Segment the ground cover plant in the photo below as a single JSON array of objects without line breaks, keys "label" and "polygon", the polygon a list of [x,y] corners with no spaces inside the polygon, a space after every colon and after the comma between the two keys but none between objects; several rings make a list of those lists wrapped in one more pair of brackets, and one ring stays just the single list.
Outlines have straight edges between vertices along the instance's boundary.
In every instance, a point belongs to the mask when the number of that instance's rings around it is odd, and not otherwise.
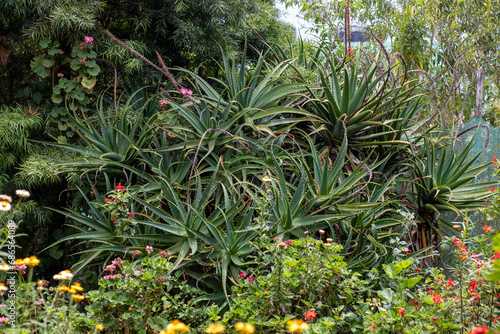
[{"label": "ground cover plant", "polygon": [[[390,54],[376,37],[377,52],[338,43],[272,45],[259,36],[260,50],[248,42],[235,52],[236,35],[231,45],[219,45],[210,70],[186,65],[201,56],[178,51],[170,55],[149,52],[123,38],[132,33],[105,25],[94,36],[60,40],[57,34],[36,40],[31,74],[47,91],[46,114],[38,115],[39,102],[27,111],[9,106],[0,108],[0,134],[9,142],[0,180],[2,185],[0,200],[1,243],[0,284],[0,328],[6,333],[385,333],[485,333],[500,320],[498,281],[498,239],[492,245],[492,235],[498,231],[498,182],[480,182],[480,174],[499,170],[498,160],[477,165],[478,154],[471,156],[473,142],[462,142],[463,131],[439,128],[429,116],[429,97],[408,70],[400,53]],[[120,67],[136,61],[149,68],[143,80],[133,81]],[[114,47],[127,55],[124,63],[111,64],[106,55]],[[481,209],[488,222],[472,221],[468,213]],[[185,63],[172,62],[181,55],[192,60]],[[54,8],[39,8],[39,15]],[[36,132],[44,126],[48,135]],[[96,2],[96,17],[101,4]]]}]

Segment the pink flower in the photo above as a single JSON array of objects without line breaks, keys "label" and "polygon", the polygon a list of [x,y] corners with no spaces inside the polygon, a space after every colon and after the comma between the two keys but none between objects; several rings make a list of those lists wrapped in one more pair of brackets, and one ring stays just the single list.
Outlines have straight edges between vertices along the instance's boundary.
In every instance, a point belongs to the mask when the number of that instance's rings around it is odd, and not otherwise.
[{"label": "pink flower", "polygon": [[63,73],[59,73],[56,75],[60,78],[64,77],[64,74]]},{"label": "pink flower", "polygon": [[153,247],[151,246],[146,246],[146,248],[145,248],[148,253],[148,254],[153,251]]},{"label": "pink flower", "polygon": [[4,316],[2,317],[0,317],[0,323],[7,322],[10,320],[6,317]]},{"label": "pink flower", "polygon": [[288,240],[286,241],[285,242],[285,243],[290,244],[294,243],[293,242],[292,240]]},{"label": "pink flower", "polygon": [[114,271],[116,268],[117,267],[113,264],[106,266],[105,271]]},{"label": "pink flower", "polygon": [[378,326],[374,323],[370,326],[369,327],[370,331],[371,330],[376,328]]},{"label": "pink flower", "polygon": [[36,305],[40,306],[43,302],[43,299],[39,299],[36,303]]},{"label": "pink flower", "polygon": [[280,238],[276,237],[272,239],[275,241],[278,241],[279,239]]},{"label": "pink flower", "polygon": [[239,274],[239,278],[240,277],[244,278],[247,277],[247,274],[242,272]]},{"label": "pink flower", "polygon": [[117,275],[106,275],[102,277],[105,279],[113,279],[117,277]]},{"label": "pink flower", "polygon": [[159,104],[162,106],[165,105],[170,104],[170,102],[165,100],[159,100]]},{"label": "pink flower", "polygon": [[252,282],[256,280],[256,277],[251,276],[250,275],[247,279],[248,282]]},{"label": "pink flower", "polygon": [[397,313],[401,314],[402,318],[403,317],[406,315],[405,308],[401,308],[397,310]]},{"label": "pink flower", "polygon": [[193,92],[190,90],[184,88],[180,88],[182,89],[180,90],[183,95],[192,95]]},{"label": "pink flower", "polygon": [[93,37],[89,36],[85,36],[84,38],[84,42],[89,44],[93,43]]}]

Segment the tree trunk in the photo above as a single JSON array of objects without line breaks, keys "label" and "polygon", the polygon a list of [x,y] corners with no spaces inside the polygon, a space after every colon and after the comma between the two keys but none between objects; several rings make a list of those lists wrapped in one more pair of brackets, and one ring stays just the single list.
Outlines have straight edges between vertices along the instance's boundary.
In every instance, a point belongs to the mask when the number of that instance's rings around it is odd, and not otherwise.
[{"label": "tree trunk", "polygon": [[476,99],[476,103],[474,117],[478,117],[482,115],[483,102],[484,88],[485,71],[484,68],[480,68],[478,74],[477,88]]}]

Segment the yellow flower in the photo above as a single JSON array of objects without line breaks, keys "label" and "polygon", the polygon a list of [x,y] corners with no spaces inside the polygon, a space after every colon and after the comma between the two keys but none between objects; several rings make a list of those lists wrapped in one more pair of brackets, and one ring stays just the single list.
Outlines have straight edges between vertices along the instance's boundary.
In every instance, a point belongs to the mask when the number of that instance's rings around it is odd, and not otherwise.
[{"label": "yellow flower", "polygon": [[71,294],[76,294],[77,291],[71,287],[70,287],[67,292]]},{"label": "yellow flower", "polygon": [[25,264],[28,266],[32,267],[37,266],[40,262],[40,261],[36,256],[32,256],[29,258],[27,258],[28,260],[25,259]]},{"label": "yellow flower", "polygon": [[205,332],[208,334],[216,334],[223,333],[225,330],[226,328],[227,327],[221,324],[211,324],[206,330]]},{"label": "yellow flower", "polygon": [[255,332],[255,328],[252,324],[248,323],[238,322],[235,325],[235,329],[241,334],[252,334]]},{"label": "yellow flower", "polygon": [[103,330],[104,330],[104,328],[102,324],[98,324],[97,326],[96,324],[96,329],[100,331]]},{"label": "yellow flower", "polygon": [[81,286],[81,284],[77,282],[78,283],[76,283],[73,285],[71,285],[71,289],[73,289],[80,292],[84,290]]},{"label": "yellow flower", "polygon": [[305,322],[299,319],[295,319],[293,320],[289,320],[287,323],[287,329],[292,333],[301,333],[304,331],[309,329],[309,325]]},{"label": "yellow flower", "polygon": [[77,294],[73,294],[72,296],[73,300],[75,300],[77,302],[81,301],[86,298],[85,297],[84,295]]},{"label": "yellow flower", "polygon": [[10,265],[6,263],[2,263],[1,265],[0,263],[0,271],[9,271],[11,269]]},{"label": "yellow flower", "polygon": [[24,258],[26,259],[16,259],[14,265],[19,265],[17,266],[26,265],[31,262],[29,258]]},{"label": "yellow flower", "polygon": [[162,334],[170,334],[183,333],[189,330],[189,328],[187,325],[180,321],[176,319],[171,322],[173,323],[168,324],[166,330],[159,333]]},{"label": "yellow flower", "polygon": [[9,290],[9,288],[7,286],[6,287],[4,283],[0,283],[0,292],[4,292]]},{"label": "yellow flower", "polygon": [[31,196],[30,195],[29,191],[22,189],[18,189],[20,190],[16,190],[16,195],[23,198],[27,198]]},{"label": "yellow flower", "polygon": [[66,292],[70,290],[70,288],[65,285],[63,285],[57,289],[60,291],[62,291]]}]

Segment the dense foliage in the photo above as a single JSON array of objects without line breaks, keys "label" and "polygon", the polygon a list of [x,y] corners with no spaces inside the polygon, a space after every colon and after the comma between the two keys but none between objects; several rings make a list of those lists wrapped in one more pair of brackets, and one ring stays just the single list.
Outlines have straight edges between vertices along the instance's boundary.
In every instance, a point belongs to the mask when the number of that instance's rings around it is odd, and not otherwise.
[{"label": "dense foliage", "polygon": [[[202,332],[213,320],[235,326],[238,333],[266,333],[303,332],[309,327],[309,333],[407,332],[417,325],[423,333],[463,331],[486,324],[488,317],[498,318],[495,283],[477,283],[494,266],[487,238],[471,238],[467,212],[480,209],[495,217],[497,206],[488,206],[488,200],[497,201],[496,182],[480,182],[477,178],[490,164],[475,164],[478,155],[470,155],[472,142],[458,149],[462,133],[432,125],[432,100],[409,70],[400,54],[391,55],[380,45],[381,52],[356,52],[342,44],[286,42],[268,27],[276,25],[276,12],[268,1],[155,1],[126,2],[84,1],[6,2],[1,5],[14,15],[0,14],[3,26],[22,37],[24,45],[4,47],[6,76],[0,80],[10,80],[0,112],[0,138],[4,138],[4,159],[0,165],[0,215],[5,238],[1,279],[8,278],[12,263],[20,285],[14,302],[18,316],[13,320],[5,307],[0,322],[11,333],[88,332],[106,329],[107,333],[165,333]],[[457,270],[446,271],[448,282],[460,281],[460,292],[444,287],[443,255],[458,250]],[[463,226],[450,223],[447,213],[463,218]],[[41,280],[67,267],[50,282]],[[14,238],[19,248],[8,247]],[[212,333],[223,332],[215,324]]]}]

